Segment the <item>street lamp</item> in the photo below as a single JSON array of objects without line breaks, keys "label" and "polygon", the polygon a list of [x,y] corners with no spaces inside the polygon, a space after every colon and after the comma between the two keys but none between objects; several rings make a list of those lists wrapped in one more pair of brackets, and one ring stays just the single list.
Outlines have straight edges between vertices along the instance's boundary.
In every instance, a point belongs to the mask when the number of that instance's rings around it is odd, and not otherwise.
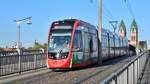
[{"label": "street lamp", "polygon": [[101,65],[102,63],[102,51],[101,53],[102,49],[102,0],[98,0],[98,41],[99,39],[98,43],[99,41],[99,46],[98,59],[98,64]]},{"label": "street lamp", "polygon": [[22,22],[27,22],[27,24],[33,24],[31,22],[31,18],[33,17],[26,17],[28,18],[18,19],[13,21],[16,22],[18,28],[17,37],[17,48],[20,55],[21,44],[19,43],[21,43],[20,40],[20,26]]},{"label": "street lamp", "polygon": [[26,17],[28,18],[18,19],[13,21],[16,22],[18,29],[18,30],[17,34],[18,32],[17,37],[17,50],[19,55],[18,66],[19,64],[18,68],[20,75],[21,73],[21,58],[22,52],[20,42],[20,25],[22,22],[26,22],[27,20],[27,24],[33,24],[31,22],[31,18],[33,17]]}]

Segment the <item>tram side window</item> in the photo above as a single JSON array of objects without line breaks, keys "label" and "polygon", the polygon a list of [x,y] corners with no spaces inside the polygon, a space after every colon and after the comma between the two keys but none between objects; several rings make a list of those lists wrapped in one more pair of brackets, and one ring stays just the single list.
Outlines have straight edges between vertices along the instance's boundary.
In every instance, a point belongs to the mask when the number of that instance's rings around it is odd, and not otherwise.
[{"label": "tram side window", "polygon": [[88,33],[85,33],[84,36],[85,50],[87,52],[89,52],[89,37]]},{"label": "tram side window", "polygon": [[81,31],[76,31],[74,35],[73,48],[73,50],[81,50],[82,48],[82,38]]},{"label": "tram side window", "polygon": [[119,40],[117,36],[114,38],[116,38],[115,42],[115,46],[118,47],[119,47]]},{"label": "tram side window", "polygon": [[102,40],[102,48],[106,48],[107,46],[107,36],[105,35],[103,35]]},{"label": "tram side window", "polygon": [[114,46],[114,41],[112,36],[111,38],[111,45],[112,49]]},{"label": "tram side window", "polygon": [[93,50],[94,52],[98,50],[98,46],[97,41],[98,43],[96,35],[93,35],[93,39],[92,37],[93,41]]}]

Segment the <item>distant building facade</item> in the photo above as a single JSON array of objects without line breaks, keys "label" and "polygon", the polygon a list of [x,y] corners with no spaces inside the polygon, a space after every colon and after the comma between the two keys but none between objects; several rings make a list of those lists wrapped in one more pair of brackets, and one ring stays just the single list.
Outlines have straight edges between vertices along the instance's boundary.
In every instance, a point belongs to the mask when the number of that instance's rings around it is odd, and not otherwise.
[{"label": "distant building facade", "polygon": [[15,51],[17,49],[15,48],[3,48],[3,51]]},{"label": "distant building facade", "polygon": [[143,50],[141,51],[146,51],[147,49],[147,41],[139,41],[139,49]]}]

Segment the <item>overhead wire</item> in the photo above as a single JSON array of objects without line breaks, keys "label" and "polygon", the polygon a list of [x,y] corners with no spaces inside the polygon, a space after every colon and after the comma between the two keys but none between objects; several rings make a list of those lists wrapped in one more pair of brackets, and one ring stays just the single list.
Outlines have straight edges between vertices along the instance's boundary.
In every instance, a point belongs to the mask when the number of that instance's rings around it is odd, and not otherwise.
[{"label": "overhead wire", "polygon": [[[109,21],[114,19],[113,15],[112,14],[106,7],[103,3],[102,6],[103,6],[102,9],[103,13],[105,18]],[[98,6],[95,5],[93,1],[94,0],[90,0],[90,3],[95,7],[98,9]]]},{"label": "overhead wire", "polygon": [[135,16],[130,3],[129,0],[124,0],[125,3],[128,10],[132,17],[136,17]]},{"label": "overhead wire", "polygon": [[111,19],[115,19],[115,18],[112,14],[107,8],[104,4],[101,5],[104,7],[102,7],[105,12],[107,12],[107,14]]},{"label": "overhead wire", "polygon": [[[108,10],[104,4],[101,5],[103,6],[102,9],[103,13],[107,20],[108,20],[111,19],[109,20],[115,19],[111,12]],[[133,13],[132,7],[129,0],[123,0],[127,8],[127,9],[131,15],[131,16],[135,18],[134,11]],[[90,0],[90,3],[95,7],[98,9],[98,5],[97,7],[94,3],[94,0]]]}]

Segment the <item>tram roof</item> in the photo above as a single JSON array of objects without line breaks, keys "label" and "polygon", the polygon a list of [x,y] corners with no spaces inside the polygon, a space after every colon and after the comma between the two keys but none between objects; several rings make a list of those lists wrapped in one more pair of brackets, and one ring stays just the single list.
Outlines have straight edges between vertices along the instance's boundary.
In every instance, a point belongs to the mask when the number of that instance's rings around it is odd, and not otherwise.
[{"label": "tram roof", "polygon": [[95,26],[87,22],[77,19],[66,19],[62,20],[54,21],[52,24],[52,26],[57,25],[68,25],[73,26],[76,21],[80,22],[78,23],[84,26],[90,26],[96,29],[97,29]]}]

